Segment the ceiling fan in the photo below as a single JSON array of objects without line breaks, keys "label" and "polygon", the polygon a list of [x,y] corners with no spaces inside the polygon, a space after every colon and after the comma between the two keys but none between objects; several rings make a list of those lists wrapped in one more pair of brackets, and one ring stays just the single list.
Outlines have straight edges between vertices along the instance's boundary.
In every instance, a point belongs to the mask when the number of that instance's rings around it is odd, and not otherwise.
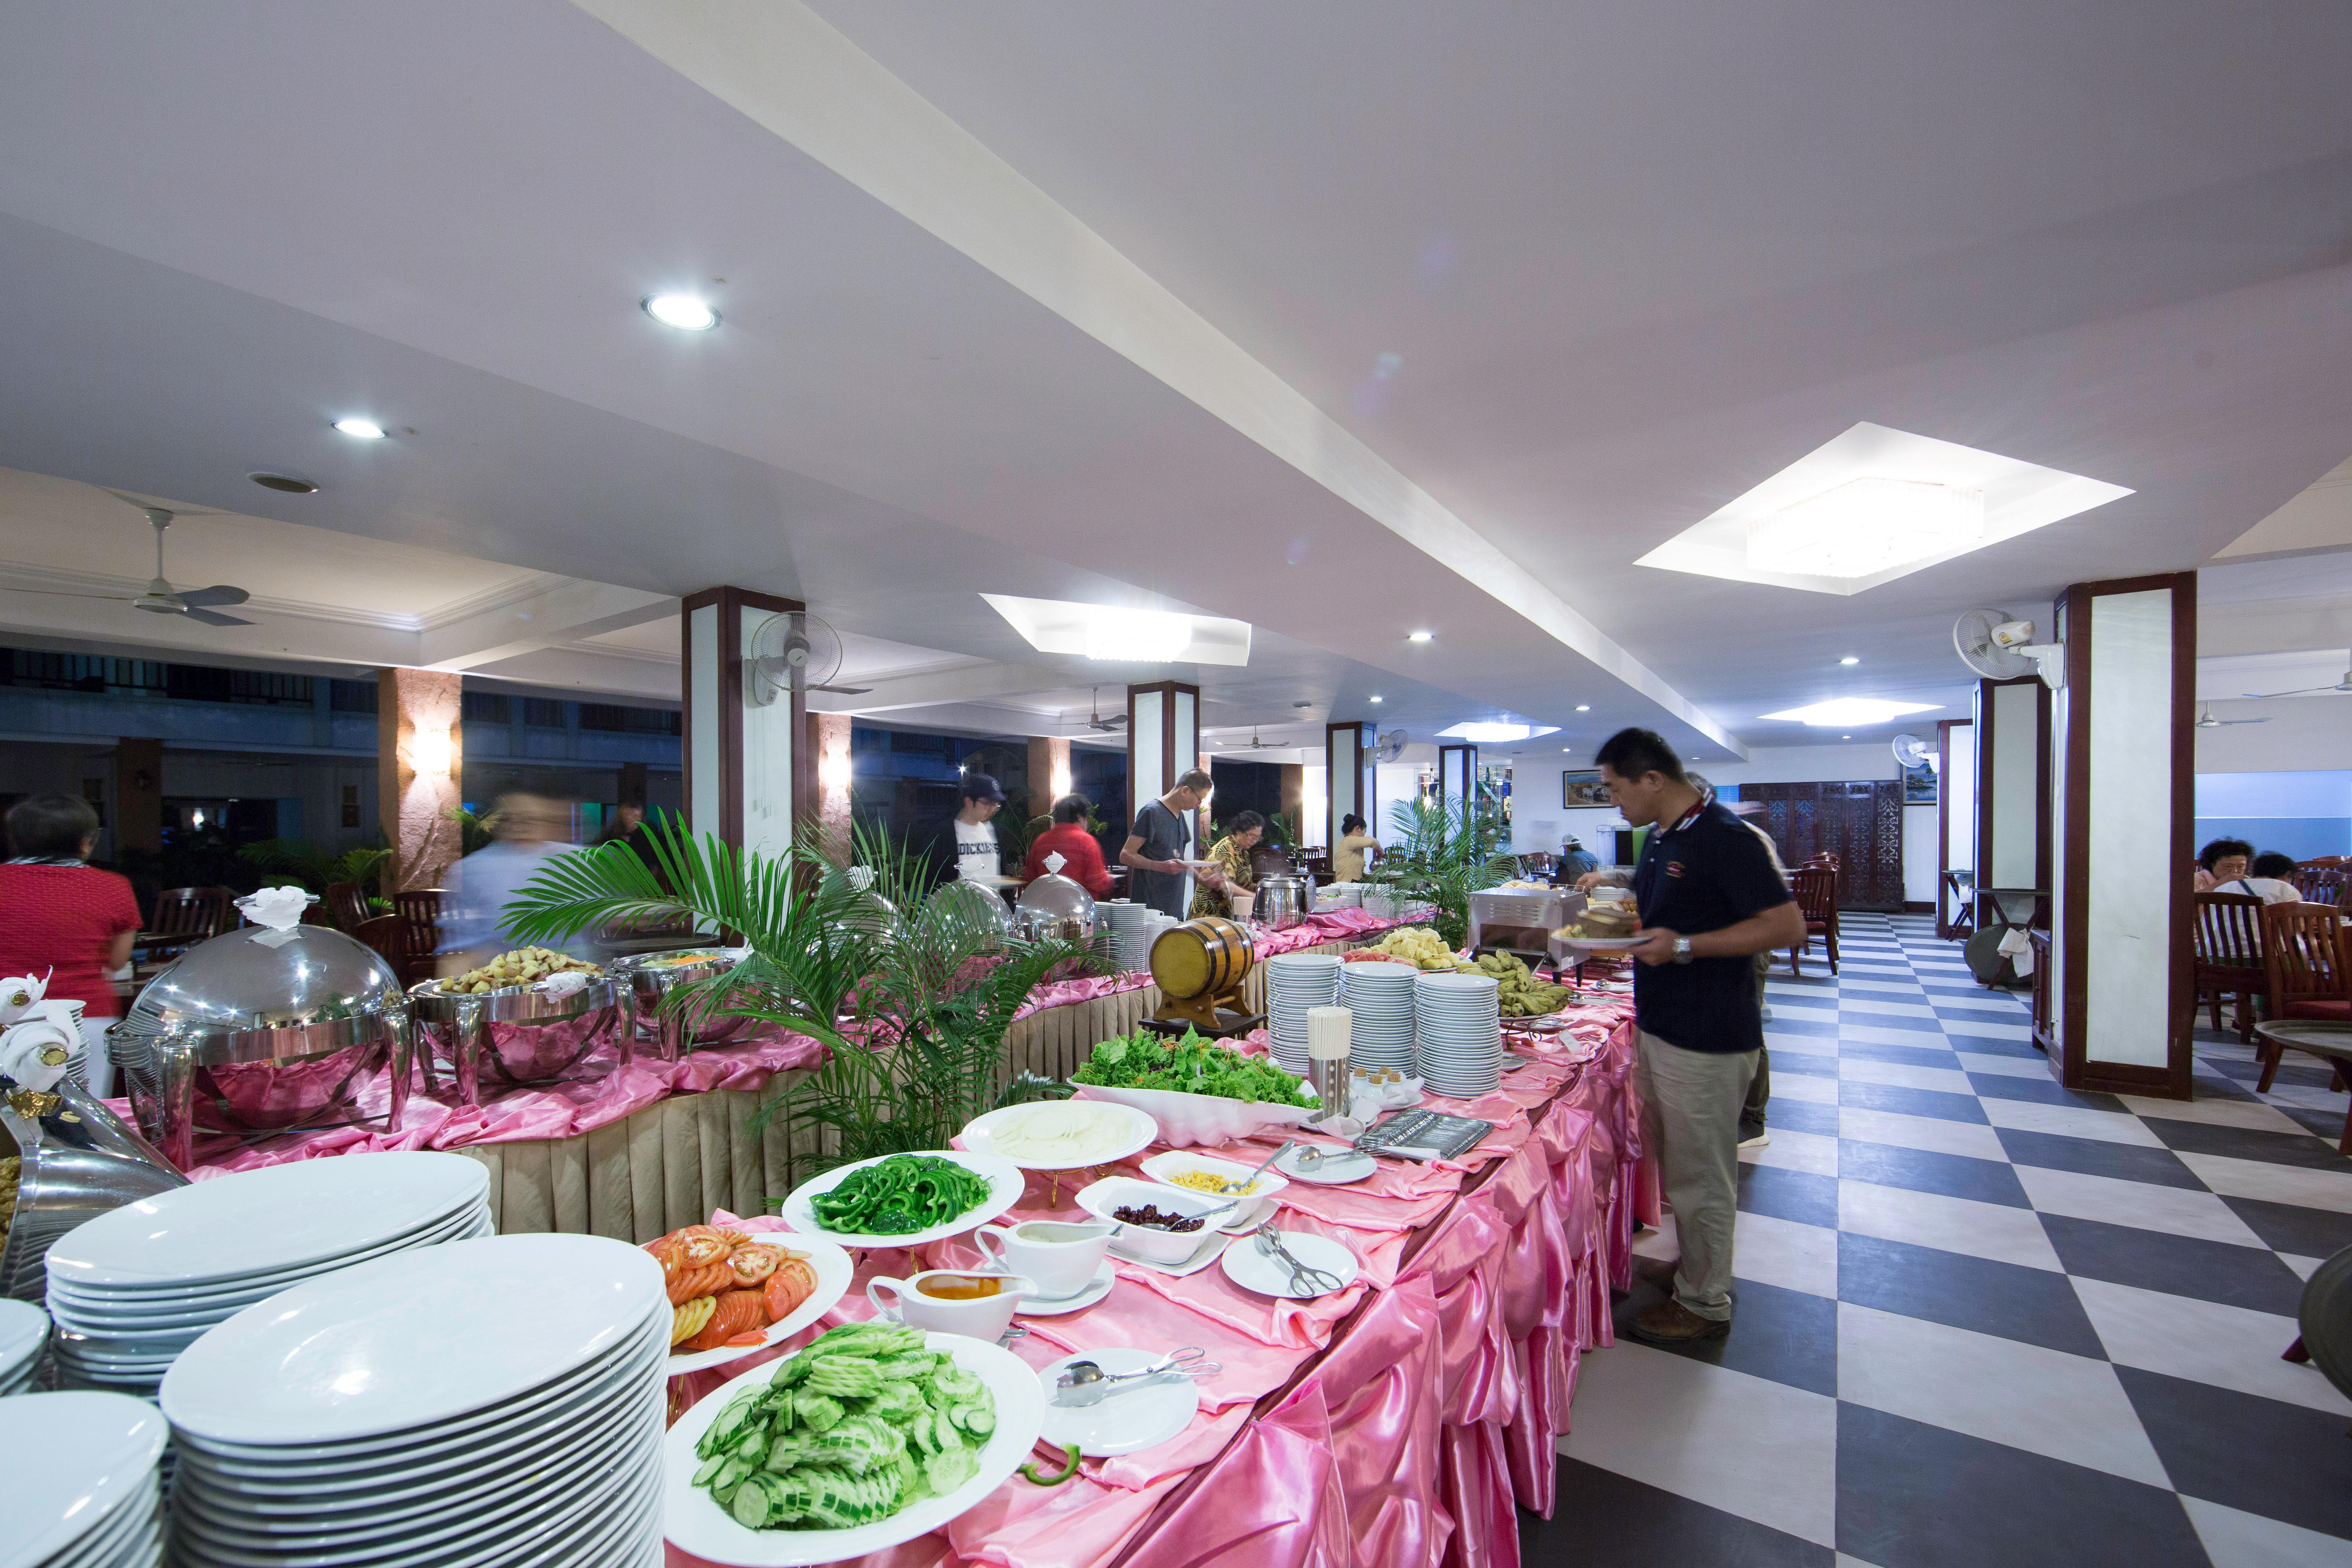
[{"label": "ceiling fan", "polygon": [[[2309,694],[2332,693],[2352,694],[2352,669],[2347,669],[2345,675],[2334,685],[2273,693],[2245,693],[2248,698],[2273,698]],[[2257,721],[2238,721],[2238,722],[2250,722]]]},{"label": "ceiling fan", "polygon": [[1126,727],[1129,721],[1126,714],[1115,714],[1107,719],[1099,714],[1099,687],[1092,688],[1093,696],[1087,727],[1097,731],[1106,732],[1114,732]]},{"label": "ceiling fan", "polygon": [[[2194,722],[2194,727],[2201,729],[2225,727],[2237,724],[2252,724],[2269,721],[2267,717],[2222,721],[2211,715],[2210,701],[2203,705],[2200,717]],[[2317,689],[2318,690],[2338,689],[2332,688]]]},{"label": "ceiling fan", "polygon": [[8,591],[55,596],[68,596],[130,604],[150,613],[178,615],[205,625],[220,626],[252,625],[249,620],[219,614],[211,606],[242,605],[249,599],[249,592],[240,587],[223,584],[177,591],[164,575],[163,551],[164,533],[177,514],[110,489],[109,493],[142,510],[155,533],[156,575],[138,595],[92,594],[57,590],[13,589]]}]

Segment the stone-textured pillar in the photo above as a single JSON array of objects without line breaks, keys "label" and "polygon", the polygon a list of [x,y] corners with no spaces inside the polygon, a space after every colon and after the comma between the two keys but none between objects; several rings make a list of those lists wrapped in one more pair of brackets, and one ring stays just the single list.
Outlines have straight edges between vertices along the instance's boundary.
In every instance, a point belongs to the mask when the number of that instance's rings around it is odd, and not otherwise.
[{"label": "stone-textured pillar", "polygon": [[162,847],[163,749],[160,738],[119,738],[115,752],[116,780],[113,837],[115,851],[158,852]]},{"label": "stone-textured pillar", "polygon": [[[780,653],[806,609],[802,603],[726,585],[688,595],[682,603],[684,795],[688,822],[693,832],[714,834],[730,845],[775,857],[790,848],[797,819],[815,815],[817,785],[814,752],[805,744],[806,693],[791,689],[781,657],[764,675],[745,666],[763,634],[773,638]],[[779,630],[769,626],[780,617],[789,617]]]},{"label": "stone-textured pillar", "polygon": [[462,801],[459,781],[462,768],[461,676],[459,672],[386,668],[378,674],[378,764],[380,822],[394,852],[383,882],[388,892],[436,888],[462,852],[461,830],[453,814]]},{"label": "stone-textured pillar", "polygon": [[1072,790],[1071,742],[1066,738],[1032,737],[1029,742],[1028,775],[1033,795],[1032,812],[1038,816],[1050,815],[1053,803]]},{"label": "stone-textured pillar", "polygon": [[853,769],[851,756],[853,719],[847,714],[813,713],[806,716],[805,748],[814,758],[816,784],[815,814],[824,855],[845,866],[850,858]]}]

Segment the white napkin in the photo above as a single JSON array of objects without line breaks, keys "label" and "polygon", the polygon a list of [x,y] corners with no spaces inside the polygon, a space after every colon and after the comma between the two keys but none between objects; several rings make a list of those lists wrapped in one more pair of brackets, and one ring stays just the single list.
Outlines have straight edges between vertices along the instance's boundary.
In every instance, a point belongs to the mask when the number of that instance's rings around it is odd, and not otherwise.
[{"label": "white napkin", "polygon": [[262,889],[236,901],[236,906],[254,923],[274,931],[289,931],[299,923],[302,914],[316,896],[295,885]]},{"label": "white napkin", "polygon": [[79,1034],[44,1017],[21,1022],[0,1033],[0,1073],[28,1090],[47,1091],[65,1076],[73,1055],[81,1047]]},{"label": "white napkin", "polygon": [[1057,874],[1067,861],[1057,852],[1050,852],[1043,863],[1049,874]]},{"label": "white napkin", "polygon": [[26,1017],[41,1010],[51,970],[37,977],[29,974],[0,980],[0,1028],[16,1024]]},{"label": "white napkin", "polygon": [[2026,929],[2012,926],[2003,935],[1996,950],[2011,960],[2015,973],[2021,978],[2033,973],[2034,958]]},{"label": "white napkin", "polygon": [[535,984],[532,990],[556,998],[571,995],[585,988],[594,977],[585,971],[572,970],[553,974]]}]

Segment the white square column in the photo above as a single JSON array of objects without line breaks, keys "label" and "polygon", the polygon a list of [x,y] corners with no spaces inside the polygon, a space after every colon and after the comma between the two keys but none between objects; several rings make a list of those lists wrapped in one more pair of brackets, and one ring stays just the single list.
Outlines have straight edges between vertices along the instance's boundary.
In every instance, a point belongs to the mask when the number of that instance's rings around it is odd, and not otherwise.
[{"label": "white square column", "polygon": [[797,602],[732,587],[716,587],[688,596],[682,602],[684,795],[688,826],[696,833],[713,833],[730,845],[776,858],[789,848],[798,819],[815,816],[814,754],[803,743],[806,730],[805,691],[779,691],[753,678],[745,662],[763,627],[781,617],[786,628],[798,630],[805,606]]}]

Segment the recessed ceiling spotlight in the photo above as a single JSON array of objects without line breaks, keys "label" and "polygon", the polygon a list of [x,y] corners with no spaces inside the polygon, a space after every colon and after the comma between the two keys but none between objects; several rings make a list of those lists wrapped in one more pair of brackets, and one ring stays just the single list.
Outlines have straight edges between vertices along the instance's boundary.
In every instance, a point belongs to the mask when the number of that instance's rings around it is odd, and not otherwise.
[{"label": "recessed ceiling spotlight", "polygon": [[1838,661],[1843,666],[1856,666],[1860,661],[1857,656],[1844,656]]},{"label": "recessed ceiling spotlight", "polygon": [[1576,711],[1582,712],[1590,710],[1590,705],[1584,704],[1578,704],[1575,709]]},{"label": "recessed ceiling spotlight", "polygon": [[1432,641],[1434,634],[1427,630],[1415,630],[1408,634],[1408,640],[1414,643],[1426,643]]},{"label": "recessed ceiling spotlight", "polygon": [[719,314],[706,301],[692,295],[666,293],[651,295],[641,300],[641,306],[649,316],[665,325],[682,331],[706,332],[719,323]]},{"label": "recessed ceiling spotlight", "polygon": [[1371,695],[1368,700],[1373,704],[1378,704],[1383,702],[1383,698],[1379,695]]},{"label": "recessed ceiling spotlight", "polygon": [[247,476],[251,481],[265,488],[289,494],[314,494],[318,488],[315,484],[286,475],[269,472],[253,472]]},{"label": "recessed ceiling spotlight", "polygon": [[1563,753],[1567,753],[1572,752],[1572,748],[1564,746],[1561,750]]},{"label": "recessed ceiling spotlight", "polygon": [[373,440],[385,438],[386,432],[381,426],[366,418],[353,416],[336,420],[331,427],[346,436],[360,439]]}]

